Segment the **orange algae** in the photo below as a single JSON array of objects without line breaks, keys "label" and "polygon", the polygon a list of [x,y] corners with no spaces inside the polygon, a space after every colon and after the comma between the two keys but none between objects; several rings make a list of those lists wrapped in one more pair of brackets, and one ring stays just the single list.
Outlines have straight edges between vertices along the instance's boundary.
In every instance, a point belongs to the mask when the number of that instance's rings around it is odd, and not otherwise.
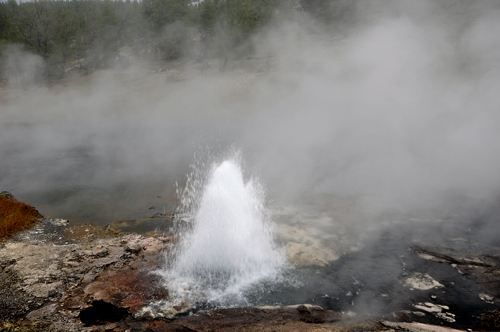
[{"label": "orange algae", "polygon": [[16,233],[30,227],[36,223],[38,219],[43,217],[36,209],[24,203],[12,200],[4,195],[0,194],[0,239],[6,237],[11,236]]}]

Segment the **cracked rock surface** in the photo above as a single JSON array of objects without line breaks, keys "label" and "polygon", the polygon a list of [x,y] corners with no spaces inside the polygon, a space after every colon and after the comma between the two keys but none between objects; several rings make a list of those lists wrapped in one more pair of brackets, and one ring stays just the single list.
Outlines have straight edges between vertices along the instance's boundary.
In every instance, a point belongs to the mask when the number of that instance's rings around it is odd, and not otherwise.
[{"label": "cracked rock surface", "polygon": [[[144,314],[151,303],[169,299],[169,291],[162,286],[162,279],[153,272],[162,265],[163,253],[173,245],[176,238],[155,233],[148,235],[122,234],[90,225],[72,226],[62,219],[47,219],[28,230],[0,243],[0,329],[10,331],[293,331],[464,331],[473,326],[475,331],[497,331],[500,327],[499,298],[500,252],[497,247],[465,243],[427,244],[423,241],[403,242],[389,234],[366,248],[347,251],[342,257],[329,259],[327,265],[318,264],[316,268],[348,288],[338,290],[343,297],[335,297],[326,295],[333,289],[315,281],[312,290],[319,294],[308,304],[251,308],[228,308],[203,311],[193,308],[179,308],[175,315],[160,317]],[[354,303],[373,303],[371,310],[354,310]],[[350,264],[356,264],[357,270],[349,270]],[[397,257],[396,262],[389,260],[391,254]],[[341,271],[350,271],[344,277]],[[384,250],[377,249],[377,245],[383,246]],[[352,248],[350,241],[345,247]],[[377,257],[372,253],[383,253]]]},{"label": "cracked rock surface", "polygon": [[153,299],[168,297],[168,292],[161,286],[159,277],[150,272],[158,268],[163,251],[171,241],[171,237],[146,237],[134,234],[118,235],[104,232],[94,226],[83,226],[72,229],[73,233],[81,231],[85,234],[80,240],[64,241],[69,239],[61,236],[56,239],[63,241],[42,241],[39,235],[40,227],[49,226],[51,220],[44,220],[39,227],[20,234],[2,244],[0,251],[0,320],[6,323],[14,323],[22,319],[37,325],[49,325],[53,328],[61,324],[65,326],[63,330],[85,330],[86,322],[82,322],[81,313],[101,303],[105,303],[112,307],[103,310],[111,311],[115,308],[123,310],[120,317],[90,317],[88,322],[99,323],[120,319],[137,310],[147,302]]}]

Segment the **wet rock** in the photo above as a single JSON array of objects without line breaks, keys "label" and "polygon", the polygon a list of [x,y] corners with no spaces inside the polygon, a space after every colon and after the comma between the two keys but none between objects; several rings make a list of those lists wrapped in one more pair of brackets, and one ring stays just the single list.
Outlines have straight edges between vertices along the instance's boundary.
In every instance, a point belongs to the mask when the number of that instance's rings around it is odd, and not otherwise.
[{"label": "wet rock", "polygon": [[415,308],[426,312],[432,314],[438,318],[446,321],[450,323],[454,323],[456,321],[455,316],[455,314],[448,312],[444,312],[449,310],[450,308],[448,306],[444,305],[435,304],[428,302],[424,302],[426,303],[421,303],[414,305]]},{"label": "wet rock", "polygon": [[452,313],[437,313],[434,315],[439,318],[450,323],[452,323],[456,322],[456,315]]},{"label": "wet rock", "polygon": [[67,226],[69,223],[69,221],[65,219],[57,218],[49,218],[51,219],[46,219],[46,220],[56,226]]},{"label": "wet rock", "polygon": [[482,293],[480,295],[479,293],[479,298],[483,301],[490,304],[494,304],[495,303],[494,301],[494,297],[490,295]]},{"label": "wet rock", "polygon": [[412,289],[425,290],[427,290],[435,288],[444,287],[443,285],[438,282],[433,278],[427,274],[423,273],[415,273],[413,274],[407,278],[404,285]]},{"label": "wet rock", "polygon": [[488,247],[483,248],[484,252],[479,252],[466,249],[455,249],[440,247],[433,247],[417,246],[415,245],[411,247],[423,258],[449,264],[461,274],[473,280],[485,290],[491,296],[499,298],[500,296],[500,262],[500,251],[496,248]]},{"label": "wet rock", "polygon": [[99,275],[99,279],[85,287],[83,291],[86,298],[95,301],[103,301],[122,308],[126,308],[132,313],[136,312],[144,305],[153,300],[159,300],[168,298],[168,292],[160,286],[161,281],[159,276],[149,273],[149,271],[143,271],[123,269],[111,269],[105,271]]},{"label": "wet rock", "polygon": [[297,306],[275,307],[245,308],[221,309],[206,311],[201,311],[189,316],[183,316],[170,323],[156,320],[148,324],[148,328],[154,331],[266,331],[312,331],[316,330],[321,331],[335,331],[324,325],[316,325],[318,324],[333,323],[341,319],[341,314],[326,310],[318,306],[306,305],[295,305]]},{"label": "wet rock", "polygon": [[425,312],[419,311],[404,310],[400,310],[392,313],[392,317],[396,319],[397,321],[402,322],[412,322],[421,319],[427,315]]},{"label": "wet rock", "polygon": [[183,301],[174,305],[170,305],[163,307],[159,310],[157,308],[149,306],[144,307],[134,315],[136,318],[145,319],[154,318],[152,319],[159,318],[174,319],[183,315],[193,310],[193,306],[187,301]]},{"label": "wet rock", "polygon": [[303,243],[289,242],[286,246],[286,251],[288,259],[291,263],[303,266],[313,265],[324,266],[331,261],[337,260],[340,256],[333,252],[323,247],[312,245],[307,245]]},{"label": "wet rock", "polygon": [[466,330],[461,330],[453,329],[445,327],[438,326],[419,323],[397,322],[382,321],[382,324],[387,327],[395,328],[399,330],[411,332],[463,332]]},{"label": "wet rock", "polygon": [[309,308],[304,305],[300,305],[296,308],[300,315],[300,320],[307,323],[324,323],[328,318],[328,311],[318,306],[313,306],[309,307]]},{"label": "wet rock", "polygon": [[110,223],[104,228],[117,234],[122,233],[141,233],[143,234],[148,231],[155,230],[154,234],[155,233],[162,233],[172,235],[170,230],[173,226],[173,215],[170,213],[163,213],[159,212],[149,218],[128,220],[124,220]]},{"label": "wet rock", "polygon": [[[287,241],[286,252],[288,259],[291,263],[303,266],[317,265],[318,266],[325,266],[330,262],[339,259],[341,250],[338,245],[338,241],[333,240],[331,235],[325,235],[324,233],[317,230],[306,230],[301,226],[282,225],[284,224],[278,226],[278,233]],[[323,217],[330,222],[329,218]]]}]

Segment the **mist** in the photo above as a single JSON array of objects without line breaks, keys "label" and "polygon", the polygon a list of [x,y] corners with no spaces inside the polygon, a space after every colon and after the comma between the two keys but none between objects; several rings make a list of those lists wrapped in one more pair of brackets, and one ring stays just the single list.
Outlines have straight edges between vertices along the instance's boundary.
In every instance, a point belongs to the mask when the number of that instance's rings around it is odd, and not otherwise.
[{"label": "mist", "polygon": [[[164,73],[142,64],[97,71],[87,76],[74,76],[54,85],[33,84],[26,71],[34,77],[41,60],[27,53],[17,65],[23,65],[24,83],[13,80],[1,91],[0,136],[0,187],[39,207],[43,214],[102,224],[115,220],[150,215],[149,205],[170,209],[176,204],[175,182],[182,184],[195,155],[219,155],[232,148],[241,149],[247,172],[259,175],[271,199],[295,200],[308,195],[325,194],[341,197],[370,197],[376,201],[373,213],[395,210],[434,208],[457,197],[467,197],[474,201],[499,202],[500,132],[496,126],[500,121],[500,42],[500,8],[492,2],[476,2],[464,9],[428,2],[393,1],[382,6],[359,4],[355,20],[333,26],[316,22],[304,15],[278,19],[265,27],[252,38],[255,57],[230,57],[226,71],[219,72],[220,61],[212,58],[204,71],[194,59],[170,63]],[[5,67],[12,62],[14,51],[7,51],[2,58]]]}]

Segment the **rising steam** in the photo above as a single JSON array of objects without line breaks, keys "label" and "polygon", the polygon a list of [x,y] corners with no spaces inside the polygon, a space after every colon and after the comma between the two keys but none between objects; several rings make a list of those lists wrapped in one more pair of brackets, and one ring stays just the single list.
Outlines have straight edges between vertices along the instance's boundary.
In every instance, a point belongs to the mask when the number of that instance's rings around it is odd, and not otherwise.
[{"label": "rising steam", "polygon": [[[386,1],[384,5],[368,4],[358,6],[357,20],[334,26],[312,23],[305,15],[297,14],[296,19],[279,18],[253,39],[254,58],[229,58],[225,72],[221,74],[219,59],[210,59],[202,71],[202,64],[190,59],[162,73],[154,73],[138,65],[119,70],[108,70],[77,78],[64,86],[21,89],[10,87],[1,91],[2,111],[0,115],[0,186],[37,206],[44,215],[61,215],[104,224],[113,220],[137,217],[127,206],[147,217],[149,206],[160,204],[173,195],[173,184],[185,174],[194,152],[202,145],[222,151],[236,142],[245,152],[249,166],[260,174],[272,197],[299,197],[304,194],[323,193],[341,196],[369,196],[378,198],[375,212],[396,208],[401,210],[434,206],[459,196],[496,202],[499,194],[500,134],[497,125],[500,121],[500,49],[498,39],[500,28],[500,10],[494,1],[451,1],[446,4],[429,1]],[[3,56],[9,62],[17,56]]]}]

